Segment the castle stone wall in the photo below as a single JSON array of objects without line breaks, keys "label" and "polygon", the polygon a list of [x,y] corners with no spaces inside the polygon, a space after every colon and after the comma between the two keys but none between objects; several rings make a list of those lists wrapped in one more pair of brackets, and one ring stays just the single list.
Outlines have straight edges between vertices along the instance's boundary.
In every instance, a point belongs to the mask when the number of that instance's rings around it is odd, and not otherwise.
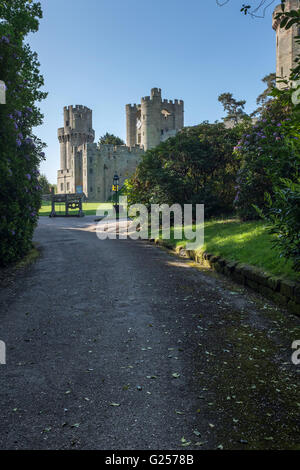
[{"label": "castle stone wall", "polygon": [[83,168],[83,190],[89,200],[101,201],[105,201],[112,196],[112,184],[114,175],[117,173],[120,179],[120,187],[124,184],[125,179],[133,174],[143,154],[143,150],[137,147],[130,148],[126,146],[100,145],[91,144],[86,144],[82,146]]},{"label": "castle stone wall", "polygon": [[183,126],[183,101],[162,100],[160,88],[152,88],[151,96],[140,99],[142,104],[126,105],[126,123],[127,145],[116,146],[110,145],[98,145],[94,143],[95,133],[92,127],[92,110],[82,105],[63,107],[64,126],[58,129],[58,138],[60,145],[60,169],[57,176],[57,193],[76,193],[80,187],[89,200],[100,201],[105,201],[112,196],[112,185],[114,174],[118,173],[121,187],[125,180],[133,174],[143,155],[144,151],[157,145],[168,138],[175,135]]},{"label": "castle stone wall", "polygon": [[77,105],[74,107],[70,106],[64,108],[64,127],[58,129],[58,139],[60,143],[60,162],[61,168],[58,172],[57,177],[57,189],[58,193],[76,193],[79,186],[89,200],[101,201],[105,201],[112,196],[112,187],[113,177],[116,172],[119,176],[121,186],[127,177],[133,174],[144,152],[139,146],[128,147],[124,145],[120,146],[106,145],[98,145],[93,143],[94,137],[94,132],[92,128],[92,111],[84,106]]},{"label": "castle stone wall", "polygon": [[[273,20],[272,24],[273,28],[276,32],[276,67],[277,87],[279,88],[287,86],[279,82],[280,79],[289,79],[291,69],[296,65],[295,59],[300,53],[300,45],[295,43],[295,36],[300,35],[299,28],[294,24],[290,29],[280,28],[280,21],[275,18],[277,14],[281,12],[281,7],[279,4],[275,9],[273,15]],[[288,11],[300,8],[300,0],[287,0],[285,10]]]}]

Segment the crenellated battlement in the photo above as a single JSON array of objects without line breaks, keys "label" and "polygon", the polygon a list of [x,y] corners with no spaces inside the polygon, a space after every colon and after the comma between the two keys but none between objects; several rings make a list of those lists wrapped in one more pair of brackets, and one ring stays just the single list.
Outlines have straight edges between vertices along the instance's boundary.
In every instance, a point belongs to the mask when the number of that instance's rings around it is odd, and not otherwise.
[{"label": "crenellated battlement", "polygon": [[70,105],[64,107],[64,132],[61,130],[59,130],[59,136],[64,135],[77,138],[78,137],[83,140],[88,139],[89,141],[94,139],[95,132],[92,128],[92,110],[85,106],[81,105]]},{"label": "crenellated battlement", "polygon": [[184,103],[183,100],[177,100],[179,99],[171,100],[165,99],[161,102],[166,105],[167,104],[175,105],[176,106],[183,106]]},{"label": "crenellated battlement", "polygon": [[[185,101],[177,99],[173,100],[164,99],[160,101],[162,102],[160,103],[165,104],[169,104],[179,106],[183,106],[184,102]],[[142,103],[146,102],[153,101],[153,97],[151,96],[145,96],[141,98],[141,101]],[[135,106],[137,105],[132,105]]]},{"label": "crenellated battlement", "polygon": [[72,106],[74,105],[70,105],[68,106],[64,106],[64,111],[69,111],[74,112],[78,111],[79,112],[88,112],[92,113],[92,110],[89,108],[83,105],[78,105]]},{"label": "crenellated battlement", "polygon": [[119,154],[119,155],[131,153],[133,154],[140,155],[144,153],[143,148],[142,150],[139,146],[129,147],[125,145],[121,145],[103,144],[97,144],[97,149],[98,151],[102,153]]},{"label": "crenellated battlement", "polygon": [[161,97],[161,88],[152,88],[151,91],[151,98],[156,97]]},{"label": "crenellated battlement", "polygon": [[85,106],[76,104],[74,107],[73,105],[65,106],[63,111],[64,127],[58,129],[58,138],[60,145],[60,170],[69,170],[76,167],[76,149],[86,143],[92,143],[95,137],[95,133],[92,127],[92,110]]},{"label": "crenellated battlement", "polygon": [[152,88],[149,96],[143,96],[141,99],[141,105],[131,105],[135,107],[126,106],[127,128],[127,146],[137,145],[146,150],[155,146],[165,139],[167,134],[174,135],[184,126],[184,104],[183,100],[176,99],[174,100],[162,99],[161,92],[161,88]]},{"label": "crenellated battlement", "polygon": [[162,99],[161,88],[152,88],[150,95],[142,97],[140,103],[125,104],[126,116],[126,138],[127,145],[98,144],[94,141],[95,133],[92,127],[92,110],[85,106],[80,104],[65,106],[63,110],[63,127],[59,128],[57,132],[60,148],[60,168],[57,181],[58,193],[70,192],[78,190],[83,191],[90,200],[105,201],[112,196],[111,188],[114,175],[118,173],[120,180],[120,185],[134,173],[145,151],[157,145],[162,141],[176,134],[183,126],[183,101],[178,99],[172,100]]}]

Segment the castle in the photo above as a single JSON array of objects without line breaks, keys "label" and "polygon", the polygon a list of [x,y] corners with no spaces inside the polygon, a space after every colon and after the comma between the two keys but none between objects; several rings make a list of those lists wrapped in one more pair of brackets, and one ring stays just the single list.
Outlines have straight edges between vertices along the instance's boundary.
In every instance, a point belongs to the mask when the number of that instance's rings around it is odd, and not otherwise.
[{"label": "castle", "polygon": [[[126,145],[115,146],[111,145],[98,145],[94,143],[95,133],[92,127],[92,110],[80,105],[64,107],[64,127],[58,129],[58,138],[60,145],[60,168],[57,179],[57,193],[64,193],[84,192],[89,200],[105,201],[112,196],[112,183],[114,174],[118,173],[121,187],[127,177],[133,174],[144,152],[171,137],[184,127],[184,104],[182,100],[169,101],[161,98],[161,88],[152,88],[150,96],[143,97],[140,104],[126,104],[126,126],[127,140]],[[276,14],[282,11],[279,4],[274,10],[272,27],[276,32],[276,67],[277,87],[286,86],[278,81],[282,78],[288,80],[291,70],[296,64],[295,58],[300,54],[300,45],[296,43],[295,37],[300,35],[300,28],[294,25],[289,29],[280,28],[280,22],[276,18]],[[300,0],[287,0],[285,10],[300,9]]]},{"label": "castle", "polygon": [[[287,85],[278,82],[278,80],[289,78],[291,69],[296,65],[295,59],[300,53],[300,45],[296,43],[295,38],[296,36],[300,36],[300,29],[297,25],[293,25],[290,29],[280,28],[280,21],[276,19],[276,15],[282,11],[280,4],[274,9],[272,26],[276,33],[276,66],[277,88],[284,87]],[[296,10],[300,8],[300,0],[286,0],[285,11]]]},{"label": "castle", "polygon": [[150,96],[142,97],[140,105],[126,105],[126,111],[127,145],[116,146],[107,144],[101,145],[94,143],[95,133],[92,127],[92,110],[82,105],[64,107],[64,127],[58,129],[58,138],[60,145],[60,167],[57,178],[57,193],[68,193],[83,192],[90,201],[105,201],[112,196],[112,183],[114,174],[118,173],[121,187],[127,177],[133,174],[144,152],[177,133],[184,126],[184,105],[182,100],[169,101],[161,98],[161,89],[153,88]]},{"label": "castle", "polygon": [[170,137],[175,135],[184,125],[184,104],[182,100],[177,100],[173,101],[161,98],[161,89],[153,88],[151,91],[151,96],[146,96],[141,99],[141,104],[126,105],[126,117],[127,139],[127,145],[130,146],[138,145],[147,150],[150,148],[155,147],[161,142],[166,140]]}]

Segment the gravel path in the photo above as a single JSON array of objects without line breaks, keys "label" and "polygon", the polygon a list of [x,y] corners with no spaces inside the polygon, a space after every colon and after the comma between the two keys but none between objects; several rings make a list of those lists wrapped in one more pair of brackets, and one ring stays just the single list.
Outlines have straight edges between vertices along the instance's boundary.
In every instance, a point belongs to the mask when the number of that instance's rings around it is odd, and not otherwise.
[{"label": "gravel path", "polygon": [[300,320],[220,276],[201,270],[185,259],[180,259],[146,242],[126,240],[98,240],[95,234],[94,217],[89,215],[83,219],[57,219],[41,218],[34,237],[41,250],[41,257],[24,271],[18,273],[11,285],[0,289],[0,337],[7,345],[7,365],[0,365],[0,449],[170,449],[299,449],[299,377],[300,367],[291,362],[291,343],[300,337]]}]

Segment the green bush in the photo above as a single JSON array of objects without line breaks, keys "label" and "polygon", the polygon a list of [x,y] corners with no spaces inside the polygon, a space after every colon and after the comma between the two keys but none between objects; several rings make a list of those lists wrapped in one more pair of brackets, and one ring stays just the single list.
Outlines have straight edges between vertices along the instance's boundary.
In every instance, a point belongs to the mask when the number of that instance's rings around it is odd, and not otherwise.
[{"label": "green bush", "polygon": [[27,34],[38,30],[38,18],[42,17],[40,4],[25,0],[2,0],[0,4],[0,61],[1,79],[5,81],[7,87],[6,94],[6,105],[0,105],[0,233],[0,265],[6,265],[21,258],[32,246],[31,242],[33,233],[38,217],[38,212],[41,202],[41,193],[38,178],[39,174],[38,169],[40,161],[45,157],[42,151],[44,145],[32,133],[32,128],[42,123],[42,116],[34,102],[44,99],[47,94],[39,90],[43,84],[43,80],[39,73],[39,65],[36,54],[30,50],[29,46],[24,44],[24,39]]},{"label": "green bush", "polygon": [[205,203],[205,214],[207,218],[215,215],[233,213],[233,201],[235,193],[235,181],[236,173],[239,167],[239,158],[231,152],[241,133],[239,125],[233,129],[226,129],[223,123],[211,124],[205,122],[200,125],[184,129],[175,136],[162,143],[157,147],[146,152],[134,175],[125,183],[125,191],[128,197],[129,203],[142,203],[146,205],[166,203],[170,205],[174,203],[185,204]]},{"label": "green bush", "polygon": [[238,215],[244,220],[258,219],[258,215],[253,205],[263,209],[265,203],[264,196],[267,191],[272,196],[276,187],[280,185],[281,178],[289,178],[293,179],[296,173],[297,165],[297,161],[296,157],[299,151],[299,143],[296,137],[290,137],[288,127],[291,112],[289,108],[281,102],[280,98],[275,98],[266,107],[260,120],[255,125],[248,128],[240,140],[235,148],[235,152],[239,157],[241,162],[241,166],[238,172],[237,179],[236,194],[234,202]]},{"label": "green bush", "polygon": [[279,249],[280,256],[292,261],[295,271],[300,272],[300,177],[297,182],[286,179],[282,179],[282,184],[281,188],[275,188],[273,199],[266,193],[266,207],[264,211],[257,209],[259,214],[268,222],[267,228],[270,234],[274,234],[276,236],[272,244]]}]

